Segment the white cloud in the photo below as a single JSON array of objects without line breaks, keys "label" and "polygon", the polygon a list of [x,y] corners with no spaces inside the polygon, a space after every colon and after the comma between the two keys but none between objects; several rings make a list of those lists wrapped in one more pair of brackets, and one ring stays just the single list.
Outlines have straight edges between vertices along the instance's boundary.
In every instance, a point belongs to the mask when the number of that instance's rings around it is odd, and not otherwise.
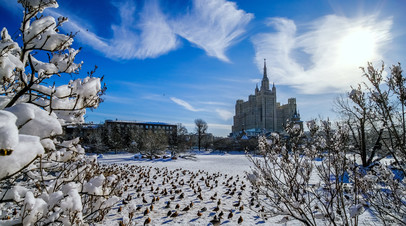
[{"label": "white cloud", "polygon": [[[154,58],[167,53],[172,50],[176,49],[179,45],[179,41],[177,40],[176,36],[167,22],[166,16],[162,13],[156,0],[152,0],[146,2],[140,14],[139,20],[136,20],[137,13],[135,4],[131,1],[115,2],[112,4],[117,8],[121,23],[110,25],[113,32],[113,37],[109,39],[103,38],[83,27],[82,24],[86,24],[81,17],[79,22],[74,16],[64,15],[69,17],[69,22],[63,25],[63,29],[74,32],[78,32],[76,39],[85,44],[102,53],[107,57],[115,59],[131,59],[136,58],[141,59],[150,58]],[[49,9],[48,13],[55,17],[61,16],[61,14]]]},{"label": "white cloud", "polygon": [[253,17],[253,15],[238,9],[235,3],[222,0],[208,0],[210,1],[197,0],[193,1],[193,6],[190,12],[179,19],[174,19],[173,16],[164,14],[161,9],[157,0],[145,1],[142,11],[138,12],[134,2],[128,0],[123,2],[119,1],[113,3],[113,5],[118,11],[120,23],[111,25],[113,37],[109,39],[103,38],[83,27],[84,22],[72,19],[63,27],[70,31],[80,31],[77,37],[77,39],[110,58],[117,59],[131,59],[136,58],[141,59],[157,57],[176,49],[180,46],[180,41],[178,35],[206,51],[207,55],[219,58],[220,60],[229,61],[225,53],[228,48],[239,40],[244,32],[245,27]]},{"label": "white cloud", "polygon": [[[68,18],[68,22],[63,24],[62,28],[68,31],[73,32],[78,32],[77,37],[76,35],[75,39],[81,41],[79,42],[87,43],[95,49],[100,51],[101,50],[105,50],[110,47],[109,46],[108,40],[102,38],[93,33],[88,31],[89,30],[85,28],[80,25],[81,23],[71,18]],[[66,16],[50,10],[47,12],[52,16],[57,18],[61,16]]]},{"label": "white cloud", "polygon": [[257,83],[255,84],[261,83],[261,79],[250,79],[251,84],[252,83]]},{"label": "white cloud", "polygon": [[301,35],[297,34],[297,27],[293,21],[285,18],[270,18],[266,24],[275,28],[277,32],[259,34],[252,38],[256,52],[256,62],[260,71],[263,67],[263,59],[267,58],[268,74],[270,79],[278,84],[294,86],[302,93],[311,94],[341,92],[349,89],[350,85],[354,85],[362,81],[360,66],[366,65],[367,61],[378,61],[383,60],[383,51],[392,38],[390,31],[392,24],[392,18],[379,19],[375,16],[351,18],[329,15],[312,22],[309,30]]},{"label": "white cloud", "polygon": [[188,14],[173,22],[172,26],[175,32],[186,39],[190,42],[205,50],[208,55],[211,56],[216,57],[224,61],[229,61],[225,53],[228,47],[235,43],[241,35],[245,32],[244,28],[253,19],[253,14],[247,13],[245,11],[237,9],[237,5],[233,2],[222,0],[193,0],[193,6]]},{"label": "white cloud", "polygon": [[232,118],[233,117],[233,113],[229,111],[222,109],[216,109],[215,111],[217,112],[220,117],[224,120],[228,120]]},{"label": "white cloud", "polygon": [[178,42],[175,35],[168,24],[165,16],[160,9],[157,1],[147,1],[140,15],[140,20],[136,22],[135,18],[136,14],[136,8],[133,2],[128,1],[117,5],[117,7],[120,13],[121,23],[120,25],[113,25],[112,28],[114,35],[109,47],[105,52],[108,57],[127,59],[137,58],[141,59],[148,58],[154,58],[177,48]]},{"label": "white cloud", "polygon": [[149,4],[147,5],[141,15],[141,21],[139,25],[142,31],[141,36],[141,40],[140,47],[137,51],[138,58],[145,57],[156,57],[177,48],[179,43],[174,33],[167,22],[167,17],[160,11],[157,1],[148,1]]},{"label": "white cloud", "polygon": [[211,129],[209,128],[219,129],[223,129],[230,130],[231,126],[231,125],[226,124],[222,124],[208,123],[208,128]]},{"label": "white cloud", "polygon": [[94,48],[94,49],[103,53],[108,57],[118,59],[130,59],[137,58],[141,59],[157,57],[177,48],[178,42],[175,35],[168,24],[165,16],[160,9],[157,1],[150,1],[146,2],[140,14],[139,22],[135,20],[136,12],[136,5],[131,1],[124,1],[126,2],[115,3],[114,6],[118,8],[121,23],[112,25],[113,37],[108,40],[103,39],[92,33],[81,28],[77,23],[73,22],[71,26],[75,26],[77,30],[83,31],[79,35],[79,39]]},{"label": "white cloud", "polygon": [[214,105],[225,106],[229,106],[230,104],[231,103],[224,102],[208,101],[202,101],[199,103],[207,105]]},{"label": "white cloud", "polygon": [[187,102],[181,99],[175,98],[176,97],[171,97],[170,99],[177,104],[181,106],[190,111],[196,112],[198,111],[202,111],[198,109],[197,109],[192,106]]}]

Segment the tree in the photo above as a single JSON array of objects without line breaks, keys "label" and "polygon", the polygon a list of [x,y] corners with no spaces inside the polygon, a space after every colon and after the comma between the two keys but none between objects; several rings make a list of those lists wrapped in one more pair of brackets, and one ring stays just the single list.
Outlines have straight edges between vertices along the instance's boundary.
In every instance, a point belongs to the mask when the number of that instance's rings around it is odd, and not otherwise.
[{"label": "tree", "polygon": [[90,125],[91,129],[89,129],[88,140],[89,143],[88,144],[91,149],[92,152],[101,153],[106,151],[107,149],[105,142],[108,138],[107,138],[105,130],[103,126],[97,125]]},{"label": "tree", "polygon": [[[95,77],[95,70],[91,71],[85,78],[72,80],[67,84],[59,86],[54,85],[58,78],[68,74],[78,74],[83,63],[74,63],[75,57],[81,51],[72,48],[74,34],[65,35],[59,33],[59,28],[67,21],[67,17],[60,17],[56,20],[51,16],[45,16],[42,12],[48,8],[56,8],[59,4],[54,0],[19,0],[24,9],[24,13],[17,41],[11,38],[6,28],[1,29],[0,52],[0,148],[2,152],[0,159],[1,168],[0,173],[0,202],[21,213],[21,218],[12,224],[36,225],[53,224],[64,224],[71,225],[90,224],[101,221],[110,208],[120,199],[116,196],[121,188],[120,171],[115,175],[104,175],[101,166],[96,163],[96,158],[86,156],[78,138],[70,140],[59,140],[58,136],[63,132],[60,124],[81,123],[87,108],[96,108],[102,100],[101,96],[105,91],[105,86],[101,85],[101,78]],[[14,194],[19,188],[19,195]]]},{"label": "tree", "polygon": [[216,137],[213,142],[213,147],[215,150],[226,151],[234,150],[234,146],[235,140],[233,138],[225,137],[227,138],[221,137]]},{"label": "tree", "polygon": [[141,142],[142,136],[142,132],[138,129],[130,129],[127,131],[128,135],[128,145],[127,145],[130,152],[135,153],[135,152],[139,152],[139,145]]},{"label": "tree", "polygon": [[[365,119],[369,122],[371,133],[377,134],[376,138],[372,140],[362,136],[358,138],[372,149],[372,155],[377,151],[382,152],[381,157],[375,158],[370,165],[360,167],[365,173],[361,175],[359,181],[363,183],[363,189],[365,200],[376,213],[377,217],[381,219],[384,224],[401,224],[405,225],[406,213],[406,186],[404,182],[404,178],[406,174],[406,123],[405,119],[406,91],[406,80],[402,73],[402,69],[400,63],[391,66],[389,75],[385,79],[384,72],[385,67],[383,63],[380,68],[377,69],[369,62],[366,68],[361,68],[363,76],[368,80],[349,93],[349,98],[355,106],[355,109],[367,112]],[[384,165],[378,161],[385,156],[391,156],[394,161],[389,165]],[[359,104],[359,98],[365,97],[367,105],[365,107]],[[360,124],[355,128],[361,128]],[[383,180],[385,183],[378,183]]]},{"label": "tree", "polygon": [[[1,35],[0,55],[2,63],[8,66],[2,68],[0,75],[0,89],[1,105],[6,108],[22,102],[30,103],[57,115],[59,119],[64,120],[65,123],[78,123],[84,121],[83,117],[87,108],[96,108],[101,101],[100,96],[104,93],[105,89],[100,83],[102,79],[94,77],[95,71],[90,72],[88,77],[81,79],[71,80],[67,85],[55,86],[55,76],[60,76],[65,73],[71,74],[78,73],[83,63],[74,63],[75,57],[81,50],[74,50],[71,46],[73,42],[74,34],[66,35],[58,33],[60,27],[67,21],[67,17],[59,17],[57,21],[51,16],[36,16],[43,10],[50,7],[56,7],[59,5],[53,0],[39,1],[38,5],[30,1],[21,0],[20,2],[25,9],[22,24],[20,28],[22,45],[20,47],[17,42],[13,41],[9,35],[7,29],[3,28]],[[51,86],[46,85],[54,83]]]},{"label": "tree", "polygon": [[[255,192],[253,192],[255,200],[263,206],[264,214],[270,216],[284,216],[283,220],[297,220],[306,225],[319,225],[323,221],[333,225],[357,225],[359,212],[349,210],[360,207],[358,184],[348,184],[346,177],[354,178],[353,167],[355,162],[347,160],[348,146],[348,131],[338,124],[334,129],[329,121],[322,121],[318,124],[315,120],[308,122],[309,134],[304,134],[299,126],[286,127],[287,137],[281,137],[274,132],[269,140],[262,136],[259,140],[259,146],[260,154],[264,157],[260,158],[249,155],[249,159],[254,165],[253,173],[248,173],[247,176],[253,186]],[[320,165],[312,160],[316,158],[322,158]],[[317,179],[312,177],[317,174]]]},{"label": "tree", "polygon": [[[83,63],[74,63],[75,57],[81,50],[75,50],[71,47],[74,35],[59,34],[59,28],[67,21],[67,17],[59,17],[57,21],[51,16],[39,15],[47,8],[56,8],[59,4],[54,0],[31,1],[25,0],[19,0],[24,8],[24,13],[21,28],[20,26],[21,39],[15,41],[11,39],[7,29],[3,28],[1,32],[0,51],[0,96],[0,108],[11,112],[17,116],[17,124],[20,134],[39,136],[42,144],[47,144],[49,148],[52,139],[61,132],[61,124],[74,123],[80,123],[84,121],[83,117],[87,108],[96,108],[101,101],[101,96],[105,91],[105,87],[101,87],[101,78],[94,77],[95,71],[90,72],[87,78],[72,80],[67,84],[56,87],[54,80],[64,74],[77,74]],[[43,111],[47,111],[48,118]],[[52,86],[46,85],[54,83]]]},{"label": "tree", "polygon": [[118,124],[114,123],[113,123],[109,129],[107,129],[108,136],[107,140],[108,138],[109,149],[111,150],[115,150],[115,153],[117,153],[117,150],[121,150],[125,147],[124,144],[123,134],[125,134],[122,128]]},{"label": "tree", "polygon": [[[265,207],[265,213],[272,215],[285,215],[284,220],[296,219],[307,225],[320,225],[321,220],[333,225],[357,225],[359,216],[365,209],[378,218],[383,225],[405,225],[406,213],[406,186],[405,181],[406,147],[405,118],[406,80],[402,74],[401,64],[393,65],[387,78],[383,77],[384,65],[376,70],[370,62],[366,68],[360,68],[367,80],[348,93],[348,100],[340,99],[338,103],[340,111],[345,117],[344,122],[339,122],[333,127],[329,121],[322,121],[318,123],[311,121],[307,123],[309,129],[309,133],[303,133],[300,129],[290,125],[286,128],[287,138],[280,138],[278,134],[273,134],[270,139],[260,138],[258,146],[264,158],[249,157],[255,166],[253,172],[247,175],[256,192],[254,194],[257,201]],[[389,165],[380,160],[388,155],[394,159]],[[361,159],[361,165],[357,163],[356,159]],[[318,164],[314,159],[320,160]]]},{"label": "tree", "polygon": [[145,154],[151,159],[156,155],[158,155],[162,153],[162,151],[164,151],[168,144],[168,138],[166,134],[162,131],[158,130],[156,131],[150,130],[146,130],[142,135],[141,146],[140,151],[141,149],[141,153]]},{"label": "tree", "polygon": [[336,109],[340,114],[346,118],[345,120],[351,132],[355,149],[361,158],[363,167],[368,167],[381,159],[375,157],[378,151],[383,156],[391,155],[396,159],[399,157],[404,158],[406,155],[405,143],[406,145],[405,114],[404,108],[405,104],[405,79],[402,75],[402,71],[400,64],[394,65],[389,76],[385,80],[383,76],[384,68],[384,63],[379,69],[375,69],[370,62],[367,68],[361,68],[363,75],[368,81],[361,84],[359,84],[357,88],[353,88],[348,94],[348,99],[342,98],[337,99],[336,104]]},{"label": "tree", "polygon": [[202,138],[201,142],[201,146],[203,146],[205,150],[205,151],[209,151],[207,150],[213,147],[213,135],[210,133],[206,133]]},{"label": "tree", "polygon": [[203,138],[205,135],[208,128],[208,126],[206,122],[204,120],[200,119],[196,119],[195,122],[196,127],[195,128],[198,140],[198,147],[199,151],[200,151]]},{"label": "tree", "polygon": [[[177,126],[177,130],[176,135],[173,142],[174,144],[171,148],[171,155],[174,156],[178,153],[186,151],[188,147],[189,139],[187,128],[180,123]],[[174,136],[169,136],[172,137]]]},{"label": "tree", "polygon": [[[371,111],[370,104],[368,104],[364,93],[361,92],[361,87],[359,86],[357,90],[353,90],[349,96],[351,96],[351,103],[345,97],[341,97],[337,98],[335,102],[336,106],[336,111],[340,113],[343,118],[343,120],[351,131],[351,139],[353,143],[356,148],[354,150],[360,155],[362,163],[364,167],[371,165],[378,150],[383,130],[382,130],[377,133],[371,128],[378,125],[376,124],[380,121],[371,117],[372,112]],[[376,145],[371,146],[372,144],[372,139],[376,140]]]},{"label": "tree", "polygon": [[249,152],[257,150],[258,144],[258,139],[252,138],[239,138],[241,139],[237,139],[236,141],[238,145],[237,148],[239,148],[239,150],[241,150]]}]

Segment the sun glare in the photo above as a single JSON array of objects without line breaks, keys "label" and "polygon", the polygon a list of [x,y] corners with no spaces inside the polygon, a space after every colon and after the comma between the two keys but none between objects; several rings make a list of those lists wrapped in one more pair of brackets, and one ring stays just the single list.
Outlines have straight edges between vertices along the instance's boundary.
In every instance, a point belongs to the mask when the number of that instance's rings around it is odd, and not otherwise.
[{"label": "sun glare", "polygon": [[374,34],[370,31],[362,28],[357,29],[353,30],[344,36],[339,45],[339,56],[340,60],[346,63],[359,65],[372,60],[375,54],[376,42],[374,38]]}]

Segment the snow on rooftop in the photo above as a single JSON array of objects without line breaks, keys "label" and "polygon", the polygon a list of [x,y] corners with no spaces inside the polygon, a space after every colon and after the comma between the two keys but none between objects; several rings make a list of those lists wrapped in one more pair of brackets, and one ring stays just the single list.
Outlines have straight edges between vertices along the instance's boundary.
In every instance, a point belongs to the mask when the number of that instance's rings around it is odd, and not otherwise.
[{"label": "snow on rooftop", "polygon": [[175,124],[171,124],[162,122],[150,122],[140,121],[124,120],[106,120],[106,122],[113,123],[130,123],[143,124],[160,125],[171,125],[171,126]]}]

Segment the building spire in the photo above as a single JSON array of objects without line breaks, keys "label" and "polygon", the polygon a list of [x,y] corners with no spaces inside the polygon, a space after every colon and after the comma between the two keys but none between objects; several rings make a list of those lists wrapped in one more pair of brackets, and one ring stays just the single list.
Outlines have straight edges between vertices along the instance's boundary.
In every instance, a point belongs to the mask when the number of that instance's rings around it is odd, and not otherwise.
[{"label": "building spire", "polygon": [[261,85],[261,90],[269,90],[269,80],[267,74],[266,59],[264,59],[264,66],[263,77]]}]

